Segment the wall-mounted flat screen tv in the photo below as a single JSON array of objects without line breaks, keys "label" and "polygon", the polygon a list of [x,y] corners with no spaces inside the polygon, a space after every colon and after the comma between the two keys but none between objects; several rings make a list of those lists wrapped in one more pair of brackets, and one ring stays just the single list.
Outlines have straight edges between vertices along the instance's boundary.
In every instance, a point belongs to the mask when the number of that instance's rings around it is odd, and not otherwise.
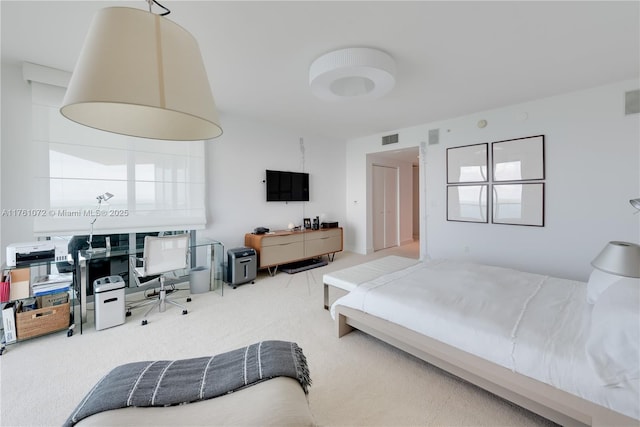
[{"label": "wall-mounted flat screen tv", "polygon": [[305,173],[270,170],[266,170],[266,201],[309,201],[309,174]]}]

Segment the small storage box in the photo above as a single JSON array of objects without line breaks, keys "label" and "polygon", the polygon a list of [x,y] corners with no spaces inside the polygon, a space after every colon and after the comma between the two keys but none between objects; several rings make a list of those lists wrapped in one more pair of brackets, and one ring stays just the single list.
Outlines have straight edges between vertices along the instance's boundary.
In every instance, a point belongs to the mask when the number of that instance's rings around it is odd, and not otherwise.
[{"label": "small storage box", "polygon": [[109,276],[95,280],[93,284],[94,290],[94,306],[95,326],[96,330],[101,330],[125,323],[125,299],[124,280],[119,276]]},{"label": "small storage box", "polygon": [[54,294],[46,295],[37,297],[37,305],[39,308],[43,308],[47,307],[60,305],[69,302],[69,296],[68,292],[60,292]]},{"label": "small storage box", "polygon": [[64,304],[16,313],[16,317],[17,339],[21,340],[38,336],[68,328],[70,324],[70,302]]}]

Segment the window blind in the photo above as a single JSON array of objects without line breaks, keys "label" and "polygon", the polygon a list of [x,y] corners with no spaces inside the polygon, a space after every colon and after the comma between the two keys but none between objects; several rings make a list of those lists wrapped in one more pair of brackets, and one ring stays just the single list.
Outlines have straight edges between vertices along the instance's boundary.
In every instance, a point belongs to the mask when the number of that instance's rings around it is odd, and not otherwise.
[{"label": "window blind", "polygon": [[[163,141],[124,136],[82,126],[63,117],[59,112],[66,88],[31,80],[32,116],[35,159],[38,171],[35,179],[37,210],[34,214],[34,235],[39,236],[89,234],[91,222],[95,217],[94,234],[141,232],[202,229],[206,226],[205,191],[204,141]],[[115,196],[98,207],[97,196],[107,191]]]}]

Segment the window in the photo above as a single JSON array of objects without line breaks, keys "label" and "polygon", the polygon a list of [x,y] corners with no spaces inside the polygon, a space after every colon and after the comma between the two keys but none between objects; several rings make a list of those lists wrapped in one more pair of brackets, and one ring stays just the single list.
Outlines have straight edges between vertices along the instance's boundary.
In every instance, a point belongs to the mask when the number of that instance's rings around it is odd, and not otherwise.
[{"label": "window", "polygon": [[[34,150],[39,173],[36,177],[36,205],[43,214],[34,217],[34,232],[36,236],[82,234],[89,234],[91,220],[97,216],[94,226],[94,234],[125,233],[134,231],[147,232],[166,230],[203,229],[206,223],[205,200],[204,141],[163,141],[124,136],[90,128],[75,123],[62,116],[59,111],[65,91],[62,87],[31,81],[32,90]],[[98,208],[97,196],[107,191],[115,196]]]}]

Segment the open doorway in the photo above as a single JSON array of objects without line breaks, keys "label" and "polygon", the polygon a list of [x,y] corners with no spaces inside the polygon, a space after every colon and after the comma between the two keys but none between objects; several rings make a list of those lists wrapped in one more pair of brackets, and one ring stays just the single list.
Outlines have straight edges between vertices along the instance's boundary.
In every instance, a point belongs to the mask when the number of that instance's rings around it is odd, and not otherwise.
[{"label": "open doorway", "polygon": [[415,243],[419,248],[420,228],[419,201],[420,197],[418,147],[408,148],[368,154],[368,165],[369,163],[371,197],[368,206],[370,249],[374,251],[395,246],[401,246]]}]

